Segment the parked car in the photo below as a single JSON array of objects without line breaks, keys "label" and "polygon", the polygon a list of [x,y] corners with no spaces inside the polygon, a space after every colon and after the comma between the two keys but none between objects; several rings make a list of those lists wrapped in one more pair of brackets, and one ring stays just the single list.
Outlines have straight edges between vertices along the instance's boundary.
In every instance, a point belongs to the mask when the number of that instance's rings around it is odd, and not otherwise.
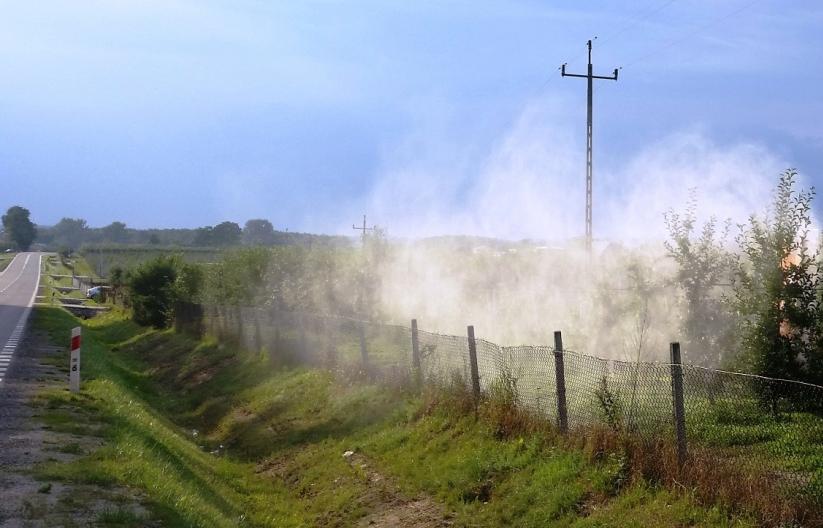
[{"label": "parked car", "polygon": [[97,286],[98,287],[93,287],[88,289],[86,293],[86,297],[90,299],[93,299],[98,296],[102,295],[102,292],[101,287]]},{"label": "parked car", "polygon": [[111,288],[107,286],[94,286],[96,287],[89,288],[86,293],[86,297],[89,299],[93,299],[99,301],[105,301],[109,292]]}]

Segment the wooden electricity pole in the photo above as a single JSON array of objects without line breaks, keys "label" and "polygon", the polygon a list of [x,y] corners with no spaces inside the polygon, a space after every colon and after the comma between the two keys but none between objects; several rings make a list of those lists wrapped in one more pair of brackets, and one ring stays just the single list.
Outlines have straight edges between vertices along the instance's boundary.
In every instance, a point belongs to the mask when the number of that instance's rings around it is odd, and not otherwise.
[{"label": "wooden electricity pole", "polygon": [[587,44],[588,48],[588,71],[586,75],[565,73],[566,64],[561,65],[561,76],[576,77],[587,79],[587,145],[586,168],[586,236],[585,242],[587,254],[591,255],[592,247],[592,162],[592,121],[593,99],[593,79],[613,80],[617,82],[618,76],[618,68],[614,70],[613,76],[599,76],[593,75],[593,68],[591,58],[592,44],[592,40],[588,40]]}]

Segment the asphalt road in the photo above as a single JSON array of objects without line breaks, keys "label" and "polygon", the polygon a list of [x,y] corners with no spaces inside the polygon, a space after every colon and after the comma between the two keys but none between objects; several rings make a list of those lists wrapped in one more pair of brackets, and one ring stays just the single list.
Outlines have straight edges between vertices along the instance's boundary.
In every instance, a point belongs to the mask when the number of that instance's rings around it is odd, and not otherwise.
[{"label": "asphalt road", "polygon": [[0,348],[0,385],[12,361],[19,342],[22,338],[39,282],[40,268],[42,253],[19,253],[0,276]]}]

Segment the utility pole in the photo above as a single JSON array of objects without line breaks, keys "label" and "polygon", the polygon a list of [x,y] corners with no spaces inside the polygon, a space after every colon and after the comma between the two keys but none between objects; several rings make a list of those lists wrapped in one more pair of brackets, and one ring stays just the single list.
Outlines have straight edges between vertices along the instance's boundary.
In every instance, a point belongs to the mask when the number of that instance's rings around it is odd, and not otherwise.
[{"label": "utility pole", "polygon": [[352,225],[352,229],[362,231],[361,235],[362,241],[365,247],[365,242],[367,231],[373,231],[376,227],[367,227],[366,222],[366,216],[364,213],[363,218],[363,222],[362,227],[358,227],[354,224]]},{"label": "utility pole", "polygon": [[591,256],[592,246],[592,176],[593,171],[592,162],[592,121],[593,99],[593,79],[613,80],[617,82],[618,76],[618,68],[614,69],[613,76],[599,76],[593,75],[593,69],[591,57],[592,47],[592,40],[588,40],[587,44],[588,50],[588,71],[587,75],[566,73],[566,64],[561,65],[561,76],[576,77],[587,79],[587,145],[586,168],[586,232],[585,244],[587,253]]},{"label": "utility pole", "polygon": [[[377,226],[367,227],[366,216],[364,213],[362,227],[359,227],[354,224],[352,225],[352,229],[361,231],[362,250],[363,260],[363,271],[360,277],[360,291],[356,309],[359,309],[361,313],[367,314],[366,304],[368,303],[367,299],[366,280],[367,269],[366,266],[367,261],[366,242],[367,231],[375,231]],[[364,342],[361,338],[361,345],[365,347]]]}]

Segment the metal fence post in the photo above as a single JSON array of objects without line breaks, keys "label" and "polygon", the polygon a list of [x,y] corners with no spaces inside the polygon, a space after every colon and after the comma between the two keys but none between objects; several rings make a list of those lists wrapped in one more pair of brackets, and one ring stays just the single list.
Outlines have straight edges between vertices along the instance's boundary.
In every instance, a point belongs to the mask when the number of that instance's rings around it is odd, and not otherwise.
[{"label": "metal fence post", "polygon": [[368,372],[369,368],[369,362],[367,344],[365,327],[365,323],[362,322],[357,324],[360,346],[361,358],[364,372]]},{"label": "metal fence post", "polygon": [[554,331],[554,338],[555,345],[554,350],[555,364],[557,405],[558,419],[558,426],[562,434],[568,433],[568,421],[566,392],[564,362],[562,335],[560,331]]},{"label": "metal fence post", "polygon": [[468,343],[470,364],[471,374],[472,390],[475,402],[479,402],[480,394],[479,374],[477,358],[475,334],[474,333],[474,327],[470,324],[467,328],[468,338]]},{"label": "metal fence post", "polygon": [[415,382],[418,386],[422,384],[422,374],[419,347],[418,324],[416,319],[412,319],[411,322],[412,357],[413,374],[415,379]]},{"label": "metal fence post", "polygon": [[675,429],[677,446],[677,454],[678,466],[682,469],[686,459],[686,440],[684,399],[683,388],[683,378],[681,361],[680,344],[676,342],[670,343],[671,367],[671,373],[673,400]]}]

